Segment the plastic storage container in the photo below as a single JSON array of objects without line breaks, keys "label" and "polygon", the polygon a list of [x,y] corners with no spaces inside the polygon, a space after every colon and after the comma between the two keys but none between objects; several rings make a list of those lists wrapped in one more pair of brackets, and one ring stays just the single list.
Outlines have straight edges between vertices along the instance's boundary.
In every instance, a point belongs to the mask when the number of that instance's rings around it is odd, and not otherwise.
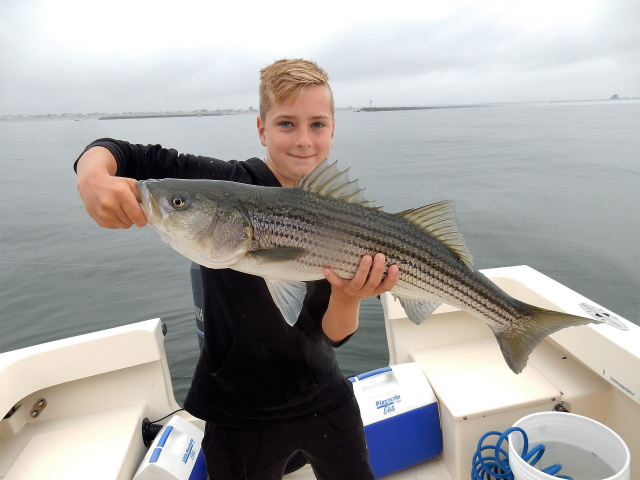
[{"label": "plastic storage container", "polygon": [[201,442],[204,435],[203,431],[183,418],[175,416],[159,432],[132,480],[206,480],[207,476],[204,459],[201,449]]},{"label": "plastic storage container", "polygon": [[350,378],[361,411],[368,447],[370,464],[376,478],[401,470],[439,455],[442,449],[442,440],[438,407],[435,395],[421,369],[417,363],[408,363],[379,369]]}]

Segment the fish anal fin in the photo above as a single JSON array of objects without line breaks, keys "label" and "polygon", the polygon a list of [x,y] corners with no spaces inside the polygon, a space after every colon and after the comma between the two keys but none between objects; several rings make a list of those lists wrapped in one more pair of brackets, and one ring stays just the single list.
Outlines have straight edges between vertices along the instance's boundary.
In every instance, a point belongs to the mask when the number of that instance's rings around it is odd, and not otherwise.
[{"label": "fish anal fin", "polygon": [[282,314],[285,320],[290,326],[296,323],[302,309],[304,299],[306,295],[306,284],[303,282],[294,282],[275,279],[264,279],[274,302]]},{"label": "fish anal fin", "polygon": [[511,331],[502,331],[492,328],[506,362],[512,371],[517,374],[521,372],[527,364],[528,358],[535,347],[547,336],[566,327],[584,325],[591,323],[602,323],[596,320],[549,310],[525,304],[525,308],[532,316],[531,320],[524,323],[521,328]]},{"label": "fish anal fin", "polygon": [[425,231],[442,243],[471,270],[474,271],[474,265],[473,258],[463,237],[459,229],[455,215],[454,203],[451,201],[443,201],[424,206],[419,208],[406,210],[396,214]]},{"label": "fish anal fin", "polygon": [[304,176],[293,186],[295,188],[314,193],[349,203],[352,203],[367,207],[379,209],[378,207],[373,206],[373,202],[366,199],[363,193],[365,189],[358,187],[358,180],[350,181],[348,175],[348,169],[344,170],[338,170],[337,162],[329,163],[328,159],[324,159],[308,176]]},{"label": "fish anal fin", "polygon": [[442,303],[438,301],[432,301],[412,299],[397,297],[400,302],[408,317],[414,324],[419,325],[427,319]]}]

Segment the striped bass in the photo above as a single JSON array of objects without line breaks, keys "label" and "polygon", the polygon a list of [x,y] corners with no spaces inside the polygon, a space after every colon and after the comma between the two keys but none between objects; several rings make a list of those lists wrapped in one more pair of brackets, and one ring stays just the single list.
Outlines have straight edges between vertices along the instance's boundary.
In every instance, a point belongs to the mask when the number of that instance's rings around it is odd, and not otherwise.
[{"label": "striped bass", "polygon": [[287,322],[293,325],[298,318],[306,291],[305,281],[324,279],[323,268],[329,267],[342,278],[352,278],[363,255],[386,254],[387,267],[396,264],[399,268],[399,279],[391,292],[401,303],[411,321],[420,325],[442,302],[457,307],[484,321],[493,331],[508,366],[517,374],[522,371],[532,350],[546,336],[565,327],[601,322],[597,320],[548,310],[524,303],[510,296],[474,268],[472,257],[458,228],[452,202],[445,201],[395,214],[387,213],[366,200],[356,181],[349,181],[348,173],[325,160],[308,177],[304,177],[292,188],[263,187],[224,181],[167,179],[138,181],[142,208],[151,227],[159,233],[163,240],[184,256],[208,268],[229,268],[264,278],[275,302]]}]

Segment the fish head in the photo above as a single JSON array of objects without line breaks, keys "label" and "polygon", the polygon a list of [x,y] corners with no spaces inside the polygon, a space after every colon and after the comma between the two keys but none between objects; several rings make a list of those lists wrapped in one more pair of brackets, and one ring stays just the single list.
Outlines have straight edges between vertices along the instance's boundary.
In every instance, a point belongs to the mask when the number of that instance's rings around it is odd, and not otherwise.
[{"label": "fish head", "polygon": [[164,241],[181,254],[199,264],[212,268],[228,268],[242,259],[251,246],[253,233],[250,220],[233,199],[223,191],[215,187],[221,183],[213,180],[194,180],[165,179],[138,181],[137,185],[141,198],[140,205],[147,218],[149,224],[161,237]]}]

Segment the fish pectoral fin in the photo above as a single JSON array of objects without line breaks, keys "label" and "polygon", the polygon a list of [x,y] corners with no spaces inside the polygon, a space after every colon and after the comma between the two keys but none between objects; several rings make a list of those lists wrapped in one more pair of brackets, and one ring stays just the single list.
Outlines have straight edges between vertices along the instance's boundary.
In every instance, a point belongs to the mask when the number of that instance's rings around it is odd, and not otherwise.
[{"label": "fish pectoral fin", "polygon": [[492,328],[506,362],[512,371],[517,374],[523,370],[527,363],[528,357],[536,346],[547,336],[566,327],[584,325],[591,323],[600,323],[602,321],[545,309],[530,305],[524,304],[524,309],[533,316],[519,328],[513,331],[502,331]]},{"label": "fish pectoral fin", "polygon": [[414,324],[419,325],[427,319],[442,303],[438,301],[430,301],[410,299],[401,297],[395,297],[398,298],[408,317]]},{"label": "fish pectoral fin", "polygon": [[258,263],[262,264],[267,263],[277,263],[295,260],[307,254],[307,250],[299,247],[282,247],[280,248],[274,248],[247,252],[246,256],[252,258]]},{"label": "fish pectoral fin", "polygon": [[297,282],[265,278],[265,281],[274,302],[282,314],[286,322],[290,325],[294,325],[298,318],[302,309],[304,299],[306,295],[306,284],[303,282]]}]

